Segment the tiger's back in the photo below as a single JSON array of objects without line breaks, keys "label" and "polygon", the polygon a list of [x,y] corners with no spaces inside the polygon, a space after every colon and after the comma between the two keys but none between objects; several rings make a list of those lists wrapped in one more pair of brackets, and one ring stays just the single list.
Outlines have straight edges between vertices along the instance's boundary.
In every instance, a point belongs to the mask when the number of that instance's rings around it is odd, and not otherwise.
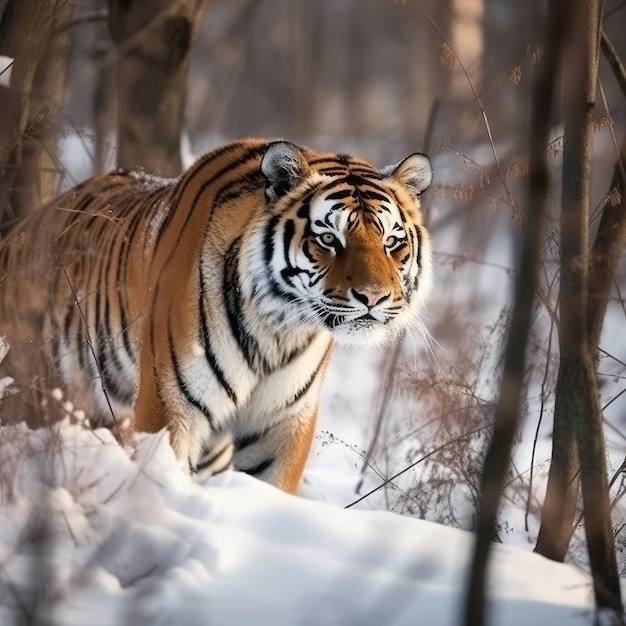
[{"label": "tiger's back", "polygon": [[[19,340],[33,341],[41,331],[46,354],[75,398],[101,422],[111,422],[111,413],[132,415],[136,429],[153,432],[167,426],[176,455],[194,472],[210,474],[234,466],[291,491],[296,490],[313,437],[319,389],[330,355],[333,336],[351,342],[377,342],[394,336],[415,322],[430,282],[430,248],[419,210],[419,196],[431,181],[430,162],[422,155],[413,155],[383,172],[351,156],[319,153],[284,142],[246,140],[223,145],[201,158],[180,179],[164,180],[136,172],[118,172],[80,184],[18,226],[0,248],[0,307],[13,353],[24,356]],[[36,343],[27,343],[29,356]]]},{"label": "tiger's back", "polygon": [[[129,347],[137,340],[135,327],[126,317],[140,315],[142,278],[137,271],[150,257],[141,258],[133,242],[144,234],[174,182],[131,171],[119,171],[90,180],[70,190],[17,225],[0,247],[0,333],[5,336],[11,348],[2,366],[3,373],[16,378],[21,391],[15,395],[19,398],[30,388],[52,388],[63,382],[71,388],[76,403],[97,417],[108,404],[106,398],[91,389],[100,385],[100,369],[106,377],[111,367],[103,361],[115,351],[111,345],[119,346],[121,337]],[[132,401],[135,385],[127,383],[121,392],[124,406]],[[110,377],[103,382],[109,396],[115,396],[115,383]],[[153,197],[159,199],[153,204],[145,201]]]}]

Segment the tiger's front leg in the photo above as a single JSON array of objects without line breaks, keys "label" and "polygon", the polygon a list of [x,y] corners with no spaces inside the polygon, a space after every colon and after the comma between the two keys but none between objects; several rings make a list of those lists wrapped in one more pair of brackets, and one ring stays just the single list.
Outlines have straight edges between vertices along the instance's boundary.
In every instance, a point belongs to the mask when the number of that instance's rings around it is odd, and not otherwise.
[{"label": "tiger's front leg", "polygon": [[311,448],[314,435],[317,415],[317,407],[307,409],[301,414],[285,418],[262,431],[235,434],[234,470],[242,471],[272,484],[290,493],[294,493],[298,490]]},{"label": "tiger's front leg", "polygon": [[[134,405],[134,429],[139,432],[155,433],[167,428],[172,448],[184,469],[196,475],[200,482],[212,475],[231,468],[234,449],[232,434],[224,425],[223,420],[219,422],[211,415],[208,408],[202,412],[200,402],[192,403],[173,383],[176,376],[157,376],[158,372],[168,371],[165,367],[157,368],[142,366],[140,370],[138,389]],[[149,362],[151,355],[146,349],[145,359]]]},{"label": "tiger's front leg", "polygon": [[201,483],[211,476],[232,468],[235,449],[232,433],[226,428],[218,432],[213,431],[202,417],[194,414],[194,410],[186,411],[174,405],[166,405],[160,402],[158,395],[142,394],[140,389],[135,409],[135,430],[145,432],[157,432],[166,427],[169,432],[171,446],[184,469],[192,473],[197,481]]}]

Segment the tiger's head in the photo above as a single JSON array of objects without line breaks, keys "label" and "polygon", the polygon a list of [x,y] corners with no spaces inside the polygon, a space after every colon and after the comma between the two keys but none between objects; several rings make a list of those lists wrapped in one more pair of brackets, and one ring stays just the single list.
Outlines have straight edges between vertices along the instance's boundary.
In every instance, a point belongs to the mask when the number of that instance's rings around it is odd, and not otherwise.
[{"label": "tiger's head", "polygon": [[432,274],[429,236],[421,221],[420,195],[432,182],[432,169],[429,157],[419,153],[412,154],[397,164],[378,171],[366,162],[347,155],[321,154],[282,141],[269,144],[261,161],[261,170],[266,182],[265,192],[268,216],[258,232],[257,243],[262,248],[257,268],[262,288],[257,282],[256,297],[260,310],[296,323],[303,328],[326,328],[340,341],[350,343],[378,343],[395,336],[413,323],[419,325],[418,312],[428,293]]}]

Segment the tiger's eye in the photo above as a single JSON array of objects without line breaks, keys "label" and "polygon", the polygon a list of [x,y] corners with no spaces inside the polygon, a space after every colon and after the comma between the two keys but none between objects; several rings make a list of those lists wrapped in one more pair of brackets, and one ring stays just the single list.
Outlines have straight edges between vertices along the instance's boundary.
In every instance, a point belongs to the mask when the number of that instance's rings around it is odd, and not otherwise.
[{"label": "tiger's eye", "polygon": [[326,232],[319,235],[318,239],[323,245],[331,247],[335,247],[338,243],[338,239],[332,232]]}]

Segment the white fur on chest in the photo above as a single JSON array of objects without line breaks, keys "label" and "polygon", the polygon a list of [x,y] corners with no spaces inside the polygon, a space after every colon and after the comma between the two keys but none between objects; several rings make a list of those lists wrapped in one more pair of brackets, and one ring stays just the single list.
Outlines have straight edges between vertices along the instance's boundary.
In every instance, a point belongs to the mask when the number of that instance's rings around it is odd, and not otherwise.
[{"label": "white fur on chest", "polygon": [[247,435],[265,430],[285,419],[299,414],[317,404],[319,391],[324,375],[323,371],[316,372],[326,357],[331,341],[329,333],[323,331],[318,334],[307,348],[285,367],[276,370],[258,381],[247,402],[233,417],[232,429],[236,436]]}]

